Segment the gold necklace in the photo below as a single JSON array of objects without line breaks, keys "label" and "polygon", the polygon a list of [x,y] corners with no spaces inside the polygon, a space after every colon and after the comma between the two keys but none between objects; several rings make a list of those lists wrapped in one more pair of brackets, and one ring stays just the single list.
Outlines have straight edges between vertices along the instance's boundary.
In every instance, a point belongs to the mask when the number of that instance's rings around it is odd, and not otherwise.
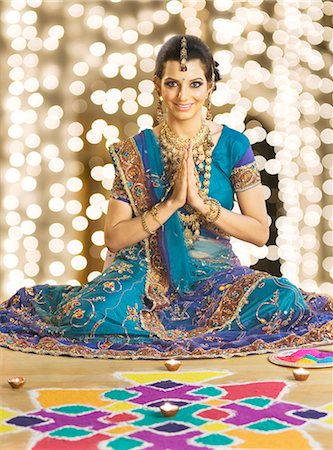
[{"label": "gold necklace", "polygon": [[[164,122],[160,131],[160,138],[162,154],[167,177],[170,181],[170,185],[173,186],[174,182],[182,161],[184,147],[192,143],[193,160],[197,169],[195,172],[196,182],[200,195],[205,201],[208,197],[210,179],[212,155],[214,144],[211,137],[210,130],[207,124],[203,124],[197,134],[191,138],[179,138],[170,128],[168,124]],[[199,239],[200,233],[200,229],[201,215],[189,205],[185,205],[185,209],[190,213],[188,214],[178,212],[179,216],[183,223],[185,228],[185,239],[191,248],[194,242]],[[198,172],[204,175],[203,188],[201,181]]]}]

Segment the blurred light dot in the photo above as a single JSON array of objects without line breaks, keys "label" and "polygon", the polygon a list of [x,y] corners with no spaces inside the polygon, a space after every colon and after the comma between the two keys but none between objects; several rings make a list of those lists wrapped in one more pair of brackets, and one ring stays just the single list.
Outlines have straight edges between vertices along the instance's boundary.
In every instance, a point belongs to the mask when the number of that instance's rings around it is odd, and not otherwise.
[{"label": "blurred light dot", "polygon": [[100,166],[96,166],[92,168],[91,172],[91,176],[94,180],[98,181],[102,181],[104,177],[103,172],[103,168]]},{"label": "blurred light dot", "polygon": [[256,111],[263,112],[268,110],[270,104],[268,100],[266,98],[262,97],[256,97],[253,102],[253,106]]},{"label": "blurred light dot", "polygon": [[63,210],[64,206],[64,201],[60,198],[56,197],[49,199],[48,205],[49,209],[54,212],[59,212]]},{"label": "blurred light dot", "polygon": [[327,180],[323,183],[322,187],[324,192],[328,195],[333,195],[333,180]]},{"label": "blurred light dot", "polygon": [[23,239],[23,244],[24,248],[28,251],[33,251],[37,249],[38,245],[38,241],[36,237],[32,236],[28,236]]},{"label": "blurred light dot", "polygon": [[81,212],[82,208],[82,204],[77,200],[71,200],[66,203],[66,211],[70,214],[75,215]]},{"label": "blurred light dot", "polygon": [[102,206],[102,205],[105,201],[106,200],[103,194],[97,193],[96,194],[92,194],[89,200],[90,204],[93,205]]},{"label": "blurred light dot", "polygon": [[38,55],[34,53],[30,53],[26,55],[23,60],[24,65],[30,68],[36,67],[38,65],[39,61]]},{"label": "blurred light dot", "polygon": [[88,73],[89,69],[89,65],[86,62],[82,61],[77,63],[73,66],[73,71],[76,75],[80,76],[84,76]]},{"label": "blurred light dot", "polygon": [[325,232],[322,238],[325,245],[332,246],[333,248],[333,231],[330,230],[330,231]]},{"label": "blurred light dot", "polygon": [[21,51],[25,49],[27,44],[27,40],[23,37],[17,37],[12,40],[11,45],[12,48],[17,51]]},{"label": "blurred light dot", "polygon": [[106,98],[106,94],[104,91],[100,90],[97,90],[93,92],[90,97],[93,103],[97,105],[102,105]]},{"label": "blurred light dot", "polygon": [[153,13],[153,20],[158,24],[162,25],[168,22],[169,18],[170,17],[168,12],[164,10],[158,10]]},{"label": "blurred light dot", "polygon": [[139,94],[138,98],[138,102],[141,106],[146,107],[147,107],[151,106],[154,102],[154,96],[150,93],[146,93],[148,92]]},{"label": "blurred light dot", "polygon": [[43,96],[39,93],[35,92],[36,93],[31,94],[28,99],[28,104],[31,106],[36,108],[41,106],[43,104],[44,100]]},{"label": "blurred light dot", "polygon": [[74,95],[76,95],[78,96],[83,94],[85,90],[85,84],[81,81],[77,80],[73,82],[72,82],[69,87],[70,92]]},{"label": "blurred light dot", "polygon": [[[102,134],[100,131],[96,130],[89,130],[86,135],[87,141],[93,144],[97,144],[97,143],[101,142],[102,138]],[[77,139],[79,139],[78,137]]]},{"label": "blurred light dot", "polygon": [[49,272],[54,276],[60,276],[64,274],[65,270],[65,266],[62,262],[58,261],[53,261],[49,266]]},{"label": "blurred light dot", "polygon": [[80,136],[83,133],[84,129],[83,125],[81,123],[77,122],[72,122],[68,127],[67,129],[69,134],[74,137],[76,136]]},{"label": "blurred light dot", "polygon": [[51,239],[48,245],[50,250],[54,253],[61,253],[64,249],[65,248],[64,241],[60,239]]},{"label": "blurred light dot", "polygon": [[60,183],[55,183],[51,185],[49,191],[52,197],[61,197],[65,195],[66,190],[64,185]]},{"label": "blurred light dot", "polygon": [[23,178],[21,182],[22,189],[25,191],[31,191],[35,190],[37,186],[37,182],[34,177],[27,176]]},{"label": "blurred light dot", "polygon": [[10,210],[14,210],[18,207],[19,203],[19,198],[13,195],[8,195],[4,197],[3,196],[2,203],[5,209]]},{"label": "blurred light dot", "polygon": [[140,45],[139,44],[138,50],[137,48],[138,54],[142,57],[149,57],[153,55],[154,50],[152,45],[150,44],[145,43]]},{"label": "blurred light dot", "polygon": [[320,133],[320,137],[323,143],[328,144],[332,144],[333,142],[333,130],[328,128],[326,128]]},{"label": "blurred light dot", "polygon": [[100,207],[96,205],[90,205],[86,210],[86,214],[89,219],[95,220],[99,219],[102,215],[102,211]]},{"label": "blurred light dot", "polygon": [[140,69],[144,72],[148,73],[149,72],[153,72],[153,71],[155,67],[155,63],[154,59],[150,58],[144,58],[144,59],[140,61]]},{"label": "blurred light dot", "polygon": [[53,223],[53,224],[49,226],[49,230],[50,236],[54,237],[55,238],[59,238],[64,235],[65,231],[65,227],[60,223]]},{"label": "blurred light dot", "polygon": [[96,43],[91,44],[89,48],[90,53],[95,56],[103,56],[106,50],[106,45],[102,42],[94,42]]},{"label": "blurred light dot", "polygon": [[104,239],[104,232],[102,231],[97,231],[92,234],[91,240],[95,245],[100,246],[101,246],[105,244]]},{"label": "blurred light dot", "polygon": [[123,41],[127,44],[134,44],[138,39],[138,35],[137,31],[133,30],[128,30],[124,32],[122,36]]},{"label": "blurred light dot", "polygon": [[125,114],[130,115],[135,115],[139,108],[138,105],[135,101],[125,101],[122,106],[122,108]]},{"label": "blurred light dot", "polygon": [[14,168],[10,168],[6,171],[5,176],[6,182],[15,183],[20,179],[21,175],[19,170]]},{"label": "blurred light dot", "polygon": [[88,283],[89,282],[93,280],[98,276],[101,275],[101,272],[97,271],[92,271],[94,272],[89,273],[87,279]]},{"label": "blurred light dot", "polygon": [[39,136],[37,134],[33,133],[27,135],[25,139],[25,143],[27,147],[32,148],[37,148],[40,144],[41,140]]},{"label": "blurred light dot", "polygon": [[31,51],[36,52],[42,49],[43,47],[43,42],[41,38],[37,37],[36,38],[30,39],[28,43],[28,47]]},{"label": "blurred light dot", "polygon": [[84,147],[84,143],[82,139],[78,137],[73,137],[69,139],[67,144],[70,151],[76,152],[80,151]]},{"label": "blurred light dot", "polygon": [[87,23],[88,27],[92,29],[96,29],[100,28],[103,24],[103,18],[99,15],[91,15],[91,16],[87,18]]},{"label": "blurred light dot", "polygon": [[174,15],[178,14],[182,11],[183,7],[182,3],[180,1],[174,0],[172,0],[167,2],[166,7],[169,13],[174,14]]},{"label": "blurred light dot", "polygon": [[73,17],[77,18],[82,16],[84,13],[84,6],[81,4],[72,4],[68,9],[69,14]]},{"label": "blurred light dot", "polygon": [[37,204],[31,204],[27,207],[26,212],[27,216],[31,219],[35,219],[39,218],[42,214],[42,210],[40,206]]},{"label": "blurred light dot", "polygon": [[87,260],[84,256],[80,255],[76,255],[78,256],[74,256],[71,261],[71,266],[76,270],[83,270],[87,265]]},{"label": "blurred light dot", "polygon": [[52,51],[56,50],[59,46],[59,42],[57,38],[53,37],[48,37],[43,41],[43,45],[46,50]]},{"label": "blurred light dot", "polygon": [[57,173],[62,171],[64,168],[64,161],[60,158],[54,158],[50,160],[48,165],[50,170],[53,172]]},{"label": "blurred light dot", "polygon": [[137,71],[136,67],[131,65],[124,65],[120,70],[121,75],[124,79],[129,80],[135,78]]},{"label": "blurred light dot", "polygon": [[154,121],[153,117],[147,114],[141,114],[137,119],[137,123],[140,128],[140,129],[151,128],[153,127],[153,123]]},{"label": "blurred light dot", "polygon": [[121,92],[119,89],[113,88],[111,89],[109,89],[106,93],[106,98],[110,101],[118,102],[121,100],[122,96]]},{"label": "blurred light dot", "polygon": [[329,272],[333,271],[332,270],[333,264],[333,257],[326,257],[323,261],[322,265],[325,270]]},{"label": "blurred light dot", "polygon": [[74,229],[78,231],[82,231],[86,229],[88,226],[88,221],[86,217],[82,216],[77,216],[79,217],[75,217],[72,221],[72,225]]},{"label": "blurred light dot", "polygon": [[11,155],[9,160],[11,165],[17,167],[21,167],[25,162],[25,158],[23,154],[18,152],[16,152]]},{"label": "blurred light dot", "polygon": [[77,192],[81,190],[83,186],[83,183],[81,179],[77,177],[72,177],[67,180],[66,185],[69,190],[73,192]]},{"label": "blurred light dot", "polygon": [[9,269],[15,268],[18,264],[19,261],[17,256],[14,254],[6,254],[3,258],[3,262],[5,267]]},{"label": "blurred light dot", "polygon": [[29,166],[38,166],[41,162],[42,158],[40,154],[36,151],[32,151],[28,153],[26,157],[26,161]]},{"label": "blurred light dot", "polygon": [[49,75],[44,78],[42,83],[44,88],[51,90],[55,89],[57,88],[59,84],[59,80],[57,76],[53,75]]},{"label": "blurred light dot", "polygon": [[21,220],[21,217],[19,213],[15,211],[11,211],[6,214],[5,222],[10,226],[15,226],[19,224]]},{"label": "blurred light dot", "polygon": [[83,245],[81,241],[77,240],[72,240],[68,242],[67,247],[68,252],[73,255],[80,254],[83,249]]},{"label": "blurred light dot", "polygon": [[36,230],[36,226],[35,223],[30,220],[23,220],[20,227],[23,233],[24,234],[29,235],[34,234]]}]

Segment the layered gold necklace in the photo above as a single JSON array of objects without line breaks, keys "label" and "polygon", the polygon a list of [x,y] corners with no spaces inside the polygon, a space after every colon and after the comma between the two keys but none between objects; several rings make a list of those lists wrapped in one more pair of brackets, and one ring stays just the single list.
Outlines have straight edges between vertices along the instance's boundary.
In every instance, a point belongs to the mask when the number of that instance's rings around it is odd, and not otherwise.
[{"label": "layered gold necklace", "polygon": [[[196,169],[195,173],[196,181],[200,197],[205,201],[208,197],[212,157],[212,153],[214,145],[208,125],[203,123],[198,133],[191,138],[180,138],[174,133],[165,121],[160,129],[160,138],[161,148],[166,174],[172,187],[182,162],[184,153],[184,148],[188,147],[192,142],[192,152]],[[178,213],[185,227],[185,238],[189,246],[193,246],[194,241],[198,239],[200,235],[200,221],[201,215],[189,205],[185,205],[185,208],[190,214]],[[203,174],[203,187],[200,179],[199,174]]]}]

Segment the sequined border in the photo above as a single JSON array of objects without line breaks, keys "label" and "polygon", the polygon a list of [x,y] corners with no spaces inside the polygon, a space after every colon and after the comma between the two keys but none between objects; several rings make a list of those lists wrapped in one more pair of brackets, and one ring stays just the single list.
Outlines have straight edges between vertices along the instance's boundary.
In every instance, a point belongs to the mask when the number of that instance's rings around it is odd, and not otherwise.
[{"label": "sequined border", "polygon": [[256,270],[255,272],[245,275],[239,280],[234,283],[224,294],[218,307],[209,320],[209,324],[210,328],[224,329],[239,315],[242,308],[247,302],[249,296],[257,286],[260,281],[270,276],[270,275]]},{"label": "sequined border", "polygon": [[309,347],[332,344],[333,342],[333,321],[330,321],[318,329],[312,329],[302,336],[298,336],[293,333],[286,337],[274,342],[266,343],[262,339],[258,339],[249,345],[239,348],[230,348],[226,350],[220,348],[210,349],[198,347],[193,350],[179,346],[177,349],[171,350],[165,349],[161,351],[147,346],[135,351],[129,350],[108,350],[106,345],[101,344],[101,348],[97,350],[90,349],[81,345],[75,344],[68,345],[60,344],[56,338],[46,337],[42,338],[37,345],[15,335],[9,336],[4,334],[0,334],[0,346],[8,348],[15,351],[20,351],[46,355],[58,356],[65,355],[75,357],[109,359],[166,359],[171,358],[194,359],[229,358],[235,356],[245,356],[251,354],[261,354],[274,352],[282,348],[286,350],[289,348],[300,347]]},{"label": "sequined border", "polygon": [[[111,158],[119,172],[122,181],[135,215],[139,216],[145,211],[153,206],[145,184],[145,173],[140,153],[136,145],[134,138],[131,137],[126,140],[110,146],[109,150]],[[145,239],[146,258],[148,267],[146,279],[145,292],[147,298],[153,302],[152,310],[165,308],[170,305],[170,301],[166,295],[169,285],[166,268],[165,267],[160,254],[157,233]]]},{"label": "sequined border", "polygon": [[230,176],[231,181],[233,188],[235,192],[240,192],[256,186],[260,184],[261,180],[260,173],[258,169],[255,161],[254,161],[246,165],[234,168]]}]

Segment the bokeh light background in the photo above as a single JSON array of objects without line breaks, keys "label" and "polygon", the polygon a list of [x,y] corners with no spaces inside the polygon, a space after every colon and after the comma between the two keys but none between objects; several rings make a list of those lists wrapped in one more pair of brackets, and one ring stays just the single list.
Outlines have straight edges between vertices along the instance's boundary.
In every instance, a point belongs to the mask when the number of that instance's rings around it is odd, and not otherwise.
[{"label": "bokeh light background", "polygon": [[245,132],[253,145],[263,180],[266,200],[272,220],[270,241],[262,248],[233,239],[234,249],[244,263],[285,276],[305,290],[332,293],[333,194],[331,145],[333,141],[331,96],[332,92],[332,2],[317,0],[271,0],[103,1],[12,0],[0,2],[1,28],[1,133],[1,296],[3,300],[21,287],[40,283],[77,284],[91,280],[101,272],[106,252],[103,235],[104,219],[114,174],[105,146],[153,125],[157,99],[152,81],[155,59],[161,44],[173,34],[186,32],[201,37],[211,47],[223,77],[212,97],[214,120]]}]

